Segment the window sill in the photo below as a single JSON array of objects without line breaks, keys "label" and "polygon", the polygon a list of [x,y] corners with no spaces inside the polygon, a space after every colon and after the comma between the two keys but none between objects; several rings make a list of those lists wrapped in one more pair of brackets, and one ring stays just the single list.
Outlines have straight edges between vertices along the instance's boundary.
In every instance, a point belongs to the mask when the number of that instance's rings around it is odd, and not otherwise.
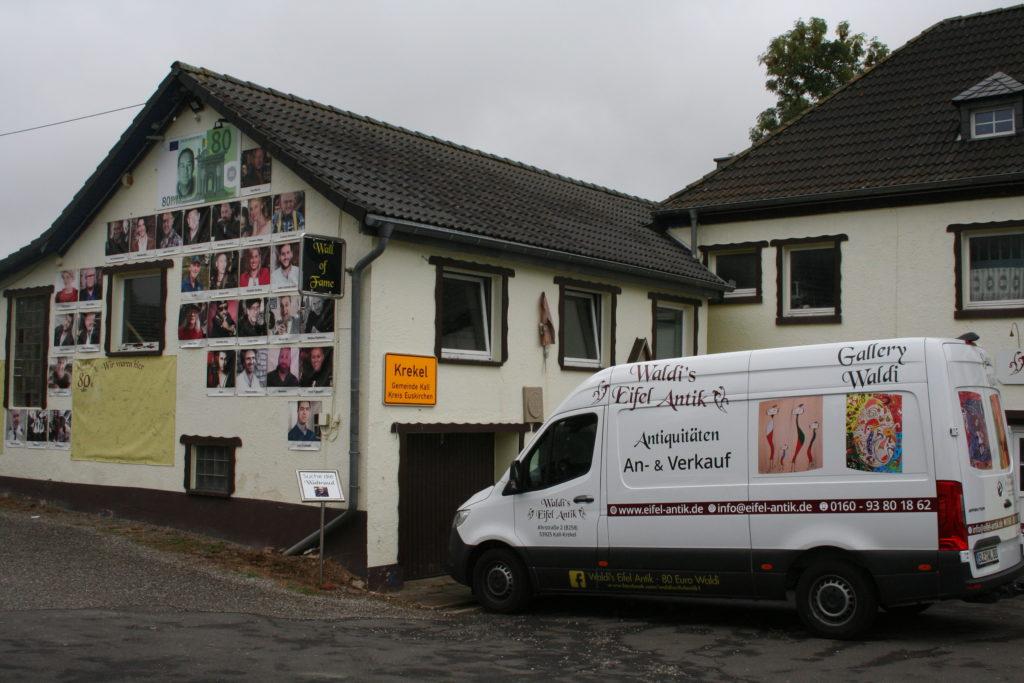
[{"label": "window sill", "polygon": [[191,495],[222,498],[231,498],[231,493],[220,491],[212,491],[196,489],[190,489],[186,491],[186,495]]},{"label": "window sill", "polygon": [[572,364],[568,362],[564,362],[561,366],[561,369],[567,371],[577,371],[594,373],[604,368],[605,366],[599,364],[595,365],[584,365]]},{"label": "window sill", "polygon": [[958,320],[979,319],[993,319],[1024,316],[1024,307],[1009,307],[1007,308],[976,308],[954,311],[954,319]]},{"label": "window sill", "polygon": [[763,303],[763,297],[760,295],[753,295],[749,296],[727,297],[717,300],[709,300],[709,305],[752,304],[759,304]]},{"label": "window sill", "polygon": [[776,317],[776,325],[834,324],[838,324],[842,323],[842,319],[841,315],[835,314],[830,315],[810,316]]},{"label": "window sill", "polygon": [[499,367],[503,365],[501,361],[478,359],[441,356],[438,360],[439,363],[453,364],[470,365],[492,367]]}]

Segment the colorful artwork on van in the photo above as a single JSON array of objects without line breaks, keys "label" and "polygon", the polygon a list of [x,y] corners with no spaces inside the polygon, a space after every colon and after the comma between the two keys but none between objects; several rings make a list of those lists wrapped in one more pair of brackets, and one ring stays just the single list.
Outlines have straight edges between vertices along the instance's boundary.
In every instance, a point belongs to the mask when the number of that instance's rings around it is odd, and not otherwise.
[{"label": "colorful artwork on van", "polygon": [[992,413],[995,418],[997,435],[998,436],[1000,451],[1000,468],[1004,470],[1010,466],[1010,459],[1007,435],[1004,424],[1000,398],[998,394],[991,394],[990,399]]},{"label": "colorful artwork on van", "polygon": [[759,403],[758,466],[760,474],[799,472],[822,468],[821,450],[822,396],[802,396],[763,401]]},{"label": "colorful artwork on van", "polygon": [[986,426],[983,401],[980,394],[972,391],[959,391],[958,394],[966,431],[969,461],[973,468],[987,470],[992,469],[992,456]]},{"label": "colorful artwork on van", "polygon": [[858,393],[846,395],[846,468],[854,470],[891,473],[902,472],[902,396],[898,394],[870,393]]}]

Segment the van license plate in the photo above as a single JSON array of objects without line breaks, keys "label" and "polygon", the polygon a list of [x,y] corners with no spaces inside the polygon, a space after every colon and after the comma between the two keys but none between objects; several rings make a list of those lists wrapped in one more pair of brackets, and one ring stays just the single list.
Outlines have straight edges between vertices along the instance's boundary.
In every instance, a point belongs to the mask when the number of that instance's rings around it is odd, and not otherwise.
[{"label": "van license plate", "polygon": [[999,560],[997,547],[993,547],[975,551],[975,563],[977,567],[981,567],[997,563]]}]

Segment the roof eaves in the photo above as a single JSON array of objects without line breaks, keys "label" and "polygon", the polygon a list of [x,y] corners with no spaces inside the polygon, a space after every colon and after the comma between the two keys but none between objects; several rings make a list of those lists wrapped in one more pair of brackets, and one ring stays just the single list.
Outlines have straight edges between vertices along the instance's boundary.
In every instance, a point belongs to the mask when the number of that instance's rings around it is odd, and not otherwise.
[{"label": "roof eaves", "polygon": [[1024,171],[1002,174],[898,185],[880,186],[806,195],[799,195],[776,197],[745,201],[690,205],[668,209],[656,209],[652,211],[655,217],[664,217],[694,210],[704,216],[722,212],[743,213],[776,208],[819,205],[857,200],[875,200],[884,198],[930,194],[958,190],[1018,184],[1024,181]]}]

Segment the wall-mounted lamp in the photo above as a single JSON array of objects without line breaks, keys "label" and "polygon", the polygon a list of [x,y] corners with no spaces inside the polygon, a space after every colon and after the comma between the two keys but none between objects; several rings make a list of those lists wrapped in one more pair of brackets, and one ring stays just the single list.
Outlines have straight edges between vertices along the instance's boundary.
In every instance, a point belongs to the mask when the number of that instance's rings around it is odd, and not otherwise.
[{"label": "wall-mounted lamp", "polygon": [[201,111],[204,107],[202,100],[194,96],[187,99],[187,103],[189,107],[193,113],[197,113]]}]

